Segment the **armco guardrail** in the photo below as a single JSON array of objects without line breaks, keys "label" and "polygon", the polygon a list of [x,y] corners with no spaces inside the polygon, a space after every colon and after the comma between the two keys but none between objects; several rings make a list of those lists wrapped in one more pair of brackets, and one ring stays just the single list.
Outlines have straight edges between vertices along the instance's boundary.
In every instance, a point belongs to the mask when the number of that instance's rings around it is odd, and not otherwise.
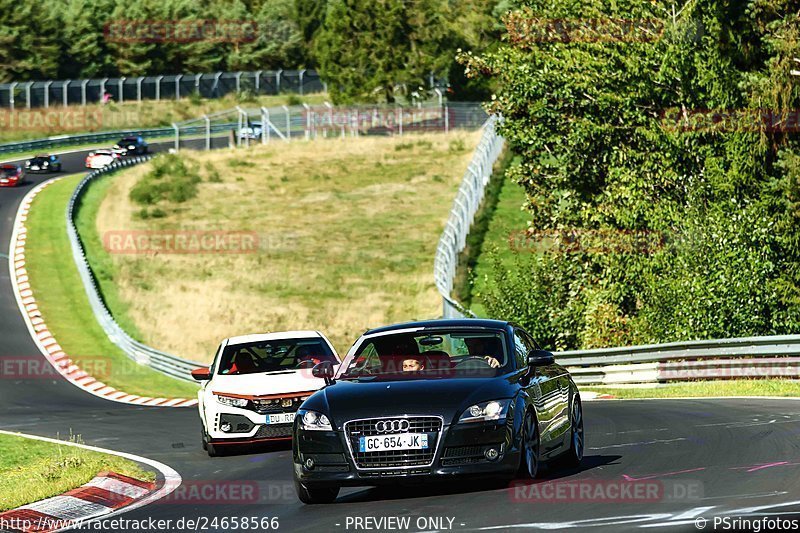
[{"label": "armco guardrail", "polygon": [[126,159],[90,173],[82,180],[73,193],[68,205],[66,214],[68,235],[74,258],[92,310],[99,323],[111,341],[136,362],[150,367],[163,373],[179,379],[191,381],[190,371],[203,365],[197,362],[186,360],[160,351],[145,345],[131,338],[116,322],[104,302],[85,255],[85,251],[77,230],[74,217],[86,187],[93,179],[124,167],[137,164],[149,160],[151,156],[143,156]]},{"label": "armco guardrail", "polygon": [[491,176],[494,164],[502,151],[505,140],[496,133],[496,126],[499,119],[495,116],[490,116],[484,124],[482,137],[474,153],[473,158],[464,176],[437,247],[434,263],[434,278],[435,284],[443,300],[443,314],[445,318],[459,317],[473,314],[451,298],[459,253],[465,248],[467,235],[484,195],[485,187]]},{"label": "armco guardrail", "polygon": [[[39,139],[0,144],[0,154],[31,152],[61,147],[86,145],[110,141],[115,142],[124,136],[135,135],[140,135],[151,138],[174,136],[175,131],[173,127],[166,128],[134,129],[71,135],[65,135]],[[211,133],[227,132],[236,127],[236,123],[221,123],[211,126]],[[186,136],[206,134],[206,127],[197,126],[192,128],[188,128],[183,132]]]},{"label": "armco guardrail", "polygon": [[557,362],[568,367],[578,384],[608,384],[661,383],[669,381],[761,377],[800,378],[800,335],[753,337],[692,341],[600,349],[556,352]]}]

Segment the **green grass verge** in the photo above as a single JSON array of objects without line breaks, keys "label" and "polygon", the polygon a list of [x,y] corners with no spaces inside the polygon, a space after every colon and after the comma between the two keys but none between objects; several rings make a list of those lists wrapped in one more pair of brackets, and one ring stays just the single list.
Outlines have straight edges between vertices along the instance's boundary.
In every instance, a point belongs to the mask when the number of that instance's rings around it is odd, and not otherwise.
[{"label": "green grass verge", "polygon": [[71,194],[82,176],[75,175],[67,177],[43,190],[35,199],[27,221],[28,235],[26,251],[27,267],[39,308],[50,330],[68,355],[97,379],[122,391],[142,396],[174,398],[194,398],[198,389],[194,384],[168,377],[136,363],[130,359],[110,341],[94,317],[74,263],[66,231],[65,209]]},{"label": "green grass verge", "polygon": [[467,307],[471,306],[472,298],[474,270],[481,252],[490,224],[494,217],[505,181],[504,174],[513,157],[510,152],[506,151],[497,162],[492,176],[485,189],[483,200],[475,216],[466,239],[466,246],[459,255],[453,291],[456,300]]},{"label": "green grass verge", "polygon": [[[71,446],[61,445],[15,436],[0,434],[0,511],[4,511],[67,492],[88,482],[99,472],[107,470],[145,481],[154,481],[156,477],[154,472],[142,469],[137,463],[118,457]],[[71,440],[80,442],[76,437]]]},{"label": "green grass verge", "polygon": [[[504,171],[513,160],[507,156],[502,160],[502,165],[496,170],[488,189],[482,210],[478,215],[468,238],[475,239],[467,248],[466,253],[471,257],[461,260],[466,262],[466,269],[464,264],[460,264],[462,279],[456,285],[462,287],[461,293],[468,297],[464,299],[470,309],[480,317],[488,316],[481,301],[481,294],[491,287],[493,270],[492,254],[496,253],[504,266],[514,268],[514,258],[516,253],[509,244],[511,234],[525,229],[530,216],[523,208],[526,198],[525,191],[521,186],[505,178]],[[472,232],[477,232],[474,238]],[[467,283],[469,287],[463,288]]]},{"label": "green grass verge", "polygon": [[85,250],[86,257],[97,280],[100,292],[108,308],[113,310],[113,316],[122,329],[139,342],[143,342],[143,336],[133,321],[128,318],[128,303],[120,299],[116,288],[114,276],[115,269],[110,256],[103,247],[102,240],[97,230],[96,219],[99,207],[113,181],[113,174],[108,174],[92,181],[86,188],[76,216],[76,225]]},{"label": "green grass verge", "polygon": [[800,396],[800,380],[764,379],[745,379],[741,380],[724,380],[691,382],[670,384],[654,387],[581,387],[581,391],[592,391],[625,399],[692,397],[741,396],[768,396],[789,397]]}]

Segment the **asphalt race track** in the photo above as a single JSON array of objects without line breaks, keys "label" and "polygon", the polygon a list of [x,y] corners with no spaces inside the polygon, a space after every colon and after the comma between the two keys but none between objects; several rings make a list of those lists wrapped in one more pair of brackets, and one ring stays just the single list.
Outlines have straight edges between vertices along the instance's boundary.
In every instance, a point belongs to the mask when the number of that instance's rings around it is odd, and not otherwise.
[{"label": "asphalt race track", "polygon": [[[500,531],[537,528],[556,529],[584,527],[594,531],[644,530],[697,531],[696,522],[711,531],[712,516],[796,512],[800,505],[775,506],[800,500],[800,400],[758,399],[630,401],[585,402],[586,456],[581,470],[562,472],[550,469],[536,485],[504,487],[462,482],[454,486],[409,486],[392,489],[347,489],[333,505],[304,506],[296,499],[291,482],[291,459],[287,446],[212,459],[200,447],[200,422],[194,408],[144,408],[119,404],[91,396],[59,378],[14,381],[0,378],[0,429],[53,437],[79,433],[87,444],[145,456],[171,466],[180,473],[185,484],[169,499],[122,515],[130,520],[232,517],[277,517],[280,531],[452,530],[457,531]],[[29,176],[27,182],[15,189],[0,189],[0,296],[0,358],[41,357],[28,334],[11,291],[6,259],[14,214],[25,192],[50,176]],[[65,173],[80,172],[85,153],[62,155]],[[209,523],[208,531],[231,531],[231,525]],[[409,524],[392,522],[399,517],[410,517]],[[152,145],[154,150],[170,147],[170,143]]]}]

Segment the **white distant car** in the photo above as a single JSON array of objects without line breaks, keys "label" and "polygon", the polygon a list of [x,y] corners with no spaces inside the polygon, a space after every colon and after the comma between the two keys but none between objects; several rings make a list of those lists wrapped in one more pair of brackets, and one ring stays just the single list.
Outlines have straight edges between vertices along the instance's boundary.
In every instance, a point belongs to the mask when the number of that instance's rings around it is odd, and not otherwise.
[{"label": "white distant car", "polygon": [[233,337],[222,341],[211,367],[193,370],[192,376],[203,383],[198,395],[204,449],[213,457],[227,450],[230,445],[252,444],[272,441],[291,440],[295,414],[302,402],[325,385],[324,379],[312,377],[311,368],[320,362],[329,361],[338,367],[340,359],[330,342],[324,335],[316,331],[291,331]]},{"label": "white distant car", "polygon": [[262,124],[258,121],[252,121],[247,125],[241,128],[239,132],[239,138],[243,140],[248,139],[255,140],[260,139],[263,132]]},{"label": "white distant car", "polygon": [[120,155],[108,149],[100,149],[89,153],[85,160],[85,167],[92,169],[101,169],[120,159]]}]

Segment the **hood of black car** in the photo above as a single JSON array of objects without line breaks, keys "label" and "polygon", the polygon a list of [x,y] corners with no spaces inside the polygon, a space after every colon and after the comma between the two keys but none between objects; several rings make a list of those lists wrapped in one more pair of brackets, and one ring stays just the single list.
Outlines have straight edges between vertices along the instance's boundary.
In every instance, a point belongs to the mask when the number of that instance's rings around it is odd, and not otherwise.
[{"label": "hood of black car", "polygon": [[496,378],[466,379],[426,379],[402,381],[339,381],[321,391],[327,403],[327,410],[337,428],[341,426],[345,421],[356,419],[410,415],[431,415],[442,416],[446,425],[452,423],[467,407],[480,402],[513,397],[516,388],[511,384],[511,378]]}]

